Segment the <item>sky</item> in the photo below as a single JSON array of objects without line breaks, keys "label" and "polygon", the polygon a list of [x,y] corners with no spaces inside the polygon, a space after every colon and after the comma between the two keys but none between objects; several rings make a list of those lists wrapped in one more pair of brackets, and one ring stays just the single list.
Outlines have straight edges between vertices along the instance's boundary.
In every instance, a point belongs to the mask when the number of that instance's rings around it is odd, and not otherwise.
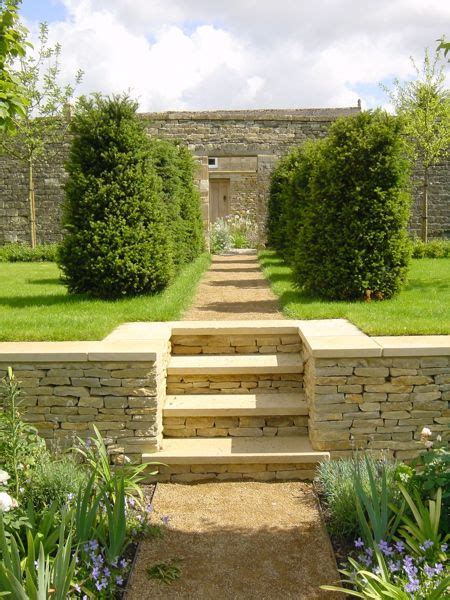
[{"label": "sky", "polygon": [[391,85],[394,78],[409,79],[415,75],[410,56],[421,64],[426,46],[434,51],[441,36],[450,37],[450,3],[442,0],[45,0],[22,0],[21,15],[34,40],[41,21],[49,24],[49,39],[62,45],[62,82],[72,82],[77,69],[82,69],[85,75],[76,93],[100,92],[107,94],[126,92],[139,101],[139,111],[269,108],[303,108],[355,106],[360,97],[363,107],[388,106],[387,97],[380,87],[380,82]]}]

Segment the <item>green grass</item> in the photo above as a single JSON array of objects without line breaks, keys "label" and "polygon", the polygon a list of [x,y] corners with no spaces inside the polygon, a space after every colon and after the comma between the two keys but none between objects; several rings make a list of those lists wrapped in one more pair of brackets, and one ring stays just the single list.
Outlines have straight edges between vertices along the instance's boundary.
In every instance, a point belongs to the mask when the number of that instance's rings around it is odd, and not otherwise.
[{"label": "green grass", "polygon": [[375,335],[446,334],[450,332],[450,258],[432,259],[417,259],[411,261],[407,284],[404,290],[395,298],[380,302],[357,302],[327,301],[312,297],[296,289],[292,275],[292,271],[272,250],[260,252],[259,258],[265,274],[274,292],[279,298],[284,313],[288,318],[304,319],[346,318],[368,334]]},{"label": "green grass", "polygon": [[110,301],[92,299],[84,295],[71,295],[61,282],[59,268],[53,263],[0,263],[0,341],[73,340],[100,340],[112,331],[119,323],[137,321],[160,321],[177,320],[191,303],[200,278],[209,265],[211,259],[207,253],[185,268],[165,291],[155,296],[143,296]]}]

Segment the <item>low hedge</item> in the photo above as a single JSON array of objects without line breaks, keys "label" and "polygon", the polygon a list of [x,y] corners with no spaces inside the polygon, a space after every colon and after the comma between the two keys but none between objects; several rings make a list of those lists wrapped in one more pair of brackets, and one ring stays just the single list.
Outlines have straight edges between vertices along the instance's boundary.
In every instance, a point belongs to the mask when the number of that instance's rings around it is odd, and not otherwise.
[{"label": "low hedge", "polygon": [[34,249],[27,245],[16,243],[11,243],[0,246],[0,262],[42,262],[46,261],[51,262],[56,262],[59,245],[57,244],[45,244],[36,246]]}]

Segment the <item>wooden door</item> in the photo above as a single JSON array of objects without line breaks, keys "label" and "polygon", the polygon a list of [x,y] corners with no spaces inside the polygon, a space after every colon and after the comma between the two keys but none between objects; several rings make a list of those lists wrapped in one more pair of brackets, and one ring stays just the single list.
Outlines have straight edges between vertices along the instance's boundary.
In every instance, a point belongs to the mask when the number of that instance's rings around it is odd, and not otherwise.
[{"label": "wooden door", "polygon": [[225,217],[229,214],[229,205],[230,179],[210,179],[209,201],[210,203],[210,223],[214,223],[217,219]]}]

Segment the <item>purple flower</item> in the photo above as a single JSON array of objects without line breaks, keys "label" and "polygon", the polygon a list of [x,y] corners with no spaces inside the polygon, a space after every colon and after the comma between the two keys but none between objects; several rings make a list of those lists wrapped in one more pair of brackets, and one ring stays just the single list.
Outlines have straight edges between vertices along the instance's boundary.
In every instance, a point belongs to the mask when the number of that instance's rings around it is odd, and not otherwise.
[{"label": "purple flower", "polygon": [[128,561],[124,560],[126,559],[121,559],[120,563],[119,561],[119,566],[121,569],[125,569],[128,565]]},{"label": "purple flower", "polygon": [[433,568],[427,564],[424,567],[424,571],[428,578],[429,576],[430,578],[434,576],[435,572]]},{"label": "purple flower", "polygon": [[116,575],[116,580],[115,580],[117,585],[121,586],[123,583],[123,576],[122,578],[119,574],[117,577]]},{"label": "purple flower", "polygon": [[436,574],[440,574],[443,570],[443,565],[440,563],[436,563],[434,567],[434,573]]},{"label": "purple flower", "polygon": [[75,584],[74,587],[75,591],[79,593],[81,592],[81,588],[79,584]]},{"label": "purple flower", "polygon": [[358,538],[354,543],[355,548],[362,548],[364,547],[364,543],[361,538]]},{"label": "purple flower", "polygon": [[393,572],[397,572],[400,568],[400,561],[397,561],[395,562],[391,560],[388,563],[389,569]]},{"label": "purple flower", "polygon": [[405,547],[404,543],[400,541],[397,541],[394,545],[397,551],[401,553],[404,551]]},{"label": "purple flower", "polygon": [[149,513],[153,512],[153,506],[150,502],[146,507],[146,511]]},{"label": "purple flower", "polygon": [[409,583],[406,584],[404,590],[407,592],[414,592],[418,590],[419,588],[419,581],[416,579],[412,579],[414,580],[410,580]]},{"label": "purple flower", "polygon": [[370,557],[374,556],[373,555],[373,549],[369,547],[369,548],[366,549],[366,554]]},{"label": "purple flower", "polygon": [[383,540],[379,540],[381,541],[378,543],[379,548],[381,551],[385,556],[389,556],[393,554],[393,551],[389,544]]},{"label": "purple flower", "polygon": [[108,567],[105,567],[104,571],[103,572],[105,577],[109,577],[111,573]]},{"label": "purple flower", "polygon": [[165,516],[161,517],[161,520],[164,525],[168,525],[170,520],[170,517],[168,516]]},{"label": "purple flower", "polygon": [[446,552],[448,548],[448,544],[445,543],[441,545],[441,550],[442,552]]},{"label": "purple flower", "polygon": [[430,540],[426,540],[419,546],[421,550],[425,551],[430,548],[433,547],[434,543],[434,542]]}]

